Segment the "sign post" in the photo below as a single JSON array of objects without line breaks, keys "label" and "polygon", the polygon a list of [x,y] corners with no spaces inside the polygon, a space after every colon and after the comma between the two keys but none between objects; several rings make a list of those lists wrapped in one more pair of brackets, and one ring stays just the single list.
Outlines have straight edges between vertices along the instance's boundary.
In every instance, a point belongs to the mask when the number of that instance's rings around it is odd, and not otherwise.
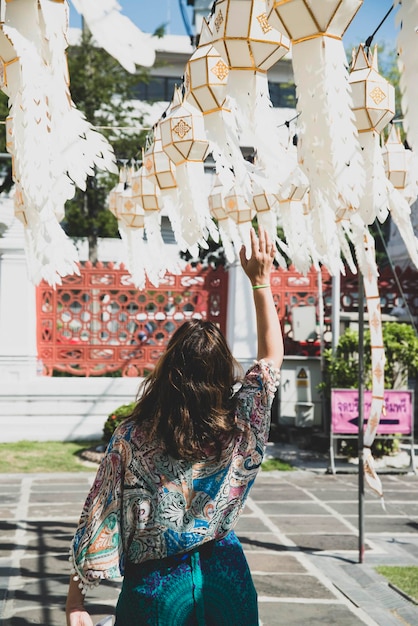
[{"label": "sign post", "polygon": [[363,563],[364,557],[364,455],[364,359],[364,293],[363,276],[359,270],[358,281],[358,313],[359,335],[358,380],[358,391],[359,395],[358,404],[358,457],[359,461],[358,482],[358,512],[359,542],[358,546],[359,552],[359,563]]}]

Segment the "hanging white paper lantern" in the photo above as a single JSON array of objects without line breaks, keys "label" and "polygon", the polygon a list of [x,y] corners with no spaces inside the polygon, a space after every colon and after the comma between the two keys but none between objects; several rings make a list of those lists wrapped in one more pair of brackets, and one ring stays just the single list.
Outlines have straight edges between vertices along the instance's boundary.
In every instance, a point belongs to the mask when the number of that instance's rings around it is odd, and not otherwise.
[{"label": "hanging white paper lantern", "polygon": [[362,43],[353,58],[349,79],[351,87],[353,104],[352,108],[354,112],[357,129],[361,132],[374,130],[379,133],[383,130],[392,119],[395,112],[395,89],[378,71],[377,45],[371,55],[367,53]]},{"label": "hanging white paper lantern", "polygon": [[334,36],[339,39],[344,33],[362,4],[364,0],[328,0],[324,2],[314,2],[310,0],[266,0],[267,15],[269,21],[277,30],[286,34],[294,43],[311,38],[325,35],[329,37]]},{"label": "hanging white paper lantern", "polygon": [[163,149],[173,162],[174,164],[179,165],[186,161],[195,162],[203,162],[207,155],[209,146],[206,136],[202,113],[183,100],[180,89],[176,89],[174,94],[173,101],[170,111],[164,119],[160,120],[159,124],[160,128],[162,145]]},{"label": "hanging white paper lantern", "polygon": [[199,40],[199,45],[190,58],[186,65],[184,78],[185,100],[191,103],[204,114],[220,110],[223,106],[225,99],[229,70],[227,62],[222,57],[214,46],[211,40],[212,34],[206,21],[202,21],[202,29]]},{"label": "hanging white paper lantern", "polygon": [[347,216],[358,209],[360,197],[365,183],[361,151],[353,118],[347,68],[347,61],[341,37],[361,5],[363,0],[328,0],[324,2],[313,2],[309,0],[289,0],[285,1],[267,0],[267,15],[271,24],[290,38],[292,45],[292,62],[297,93],[297,109],[299,113],[297,124],[298,144],[298,161],[310,182],[310,204],[313,215],[314,232],[317,249],[330,271],[335,274],[340,269],[340,225],[336,222],[344,211]]},{"label": "hanging white paper lantern", "polygon": [[112,214],[118,219],[119,219],[118,211],[120,204],[119,198],[124,190],[127,179],[127,169],[125,166],[120,169],[119,174],[119,180],[116,186],[110,191],[108,201],[108,207]]},{"label": "hanging white paper lantern", "polygon": [[361,44],[356,53],[353,53],[353,60],[350,72],[349,81],[352,88],[353,100],[353,110],[355,114],[355,122],[359,132],[359,140],[363,153],[364,168],[367,182],[360,200],[359,213],[365,224],[372,224],[377,216],[380,221],[384,221],[388,214],[388,183],[384,168],[383,158],[380,145],[380,133],[394,115],[394,89],[378,71],[377,48],[371,53]]},{"label": "hanging white paper lantern", "polygon": [[255,210],[240,191],[236,189],[230,189],[225,195],[224,201],[225,203],[225,209],[227,214],[235,223],[240,225],[246,223],[250,223],[255,216]]},{"label": "hanging white paper lantern", "polygon": [[400,132],[397,127],[393,124],[387,139],[382,149],[383,159],[386,176],[396,189],[404,189],[406,185],[406,182],[409,166],[408,162],[411,151],[407,151],[404,146],[401,139]]},{"label": "hanging white paper lantern", "polygon": [[160,125],[154,126],[152,138],[149,145],[145,150],[143,157],[143,165],[147,175],[151,181],[158,185],[161,190],[174,189],[177,185],[175,175],[175,166],[172,160],[164,150],[162,146]]},{"label": "hanging white paper lantern", "polygon": [[158,186],[147,178],[145,168],[141,167],[140,169],[132,174],[131,184],[132,186],[132,200],[137,203],[147,212],[159,211],[161,208],[161,204],[160,199],[161,195]]},{"label": "hanging white paper lantern", "polygon": [[116,204],[117,202],[116,212],[118,219],[122,221],[127,227],[137,229],[143,229],[145,222],[145,212],[143,208],[133,197],[132,181],[134,173],[133,167],[127,168],[126,179],[122,192],[117,195]]},{"label": "hanging white paper lantern", "polygon": [[207,183],[204,170],[204,160],[208,152],[209,144],[206,135],[202,113],[193,106],[184,100],[180,89],[176,88],[170,108],[165,117],[159,121],[162,145],[163,149],[176,165],[176,179],[178,187],[178,205],[173,213],[174,227],[176,238],[182,250],[188,250],[195,255],[195,245],[207,246],[206,242],[209,235],[215,240],[218,236],[216,228],[210,216],[207,197]]},{"label": "hanging white paper lantern", "polygon": [[229,217],[225,206],[224,189],[222,184],[218,177],[215,177],[214,183],[208,197],[210,212],[213,218],[217,220],[220,234],[226,258],[229,263],[233,263],[238,255],[241,244],[241,238],[234,221]]},{"label": "hanging white paper lantern", "polygon": [[240,69],[266,71],[270,68],[288,52],[290,43],[287,37],[273,28],[266,15],[266,5],[264,0],[217,0],[211,21],[213,36],[213,44],[220,54],[227,62],[231,69]]},{"label": "hanging white paper lantern", "polygon": [[[265,186],[274,194],[285,169],[284,151],[281,145],[279,132],[271,103],[266,71],[289,51],[290,42],[287,38],[273,28],[267,19],[264,0],[223,0],[217,2],[209,23],[212,33],[212,43],[229,67],[229,72],[225,107],[230,110],[231,115],[225,118],[230,137],[235,136],[236,145],[251,145],[255,150],[259,164],[265,171]],[[242,187],[243,181],[247,182],[249,172],[242,168],[238,176],[237,184]],[[243,189],[248,201],[251,201],[251,185],[246,184]],[[238,169],[233,162],[234,170]]]}]

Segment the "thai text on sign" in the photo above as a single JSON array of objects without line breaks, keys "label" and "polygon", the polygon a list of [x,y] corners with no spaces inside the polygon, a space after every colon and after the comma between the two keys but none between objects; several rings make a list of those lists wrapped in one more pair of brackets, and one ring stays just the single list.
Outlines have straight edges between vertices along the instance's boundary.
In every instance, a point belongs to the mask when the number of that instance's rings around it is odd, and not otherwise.
[{"label": "thai text on sign", "polygon": [[[384,392],[385,410],[381,417],[377,434],[411,434],[412,430],[413,410],[413,395],[411,391],[399,391],[389,390]],[[331,394],[331,418],[332,432],[336,434],[358,434],[358,421],[359,417],[358,400],[358,389],[332,389]],[[371,391],[365,391],[364,396],[364,421],[365,427],[369,418],[372,396]]]}]

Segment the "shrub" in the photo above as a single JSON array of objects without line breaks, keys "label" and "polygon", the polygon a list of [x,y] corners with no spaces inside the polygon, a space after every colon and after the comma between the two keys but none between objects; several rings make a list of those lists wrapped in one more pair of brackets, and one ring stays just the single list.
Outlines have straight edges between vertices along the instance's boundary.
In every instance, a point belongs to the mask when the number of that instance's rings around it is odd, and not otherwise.
[{"label": "shrub", "polygon": [[130,416],[134,408],[136,403],[132,402],[133,403],[126,404],[119,407],[109,415],[104,424],[103,431],[103,437],[105,442],[109,442],[117,426],[128,417]]}]

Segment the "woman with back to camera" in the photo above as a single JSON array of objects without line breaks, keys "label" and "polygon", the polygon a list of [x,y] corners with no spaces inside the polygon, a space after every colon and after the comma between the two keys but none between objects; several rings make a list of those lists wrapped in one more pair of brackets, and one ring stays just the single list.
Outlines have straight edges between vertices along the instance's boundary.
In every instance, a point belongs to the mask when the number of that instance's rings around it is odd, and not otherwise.
[{"label": "woman with back to camera", "polygon": [[[278,382],[278,371],[283,359],[282,335],[270,288],[270,275],[275,251],[266,232],[260,227],[258,236],[251,230],[251,256],[247,260],[244,247],[240,253],[241,264],[253,287],[257,329],[257,360],[240,382],[236,377],[236,363],[221,332],[214,323],[197,320],[186,321],[172,336],[165,351],[144,386],[132,415],[115,430],[84,506],[71,549],[72,572],[66,606],[67,626],[92,626],[93,622],[84,606],[84,592],[102,578],[124,577],[116,609],[116,626],[256,626],[258,622],[257,596],[242,548],[233,530],[261,464],[269,432],[271,407]],[[238,381],[242,385],[235,394],[232,389]]]}]

